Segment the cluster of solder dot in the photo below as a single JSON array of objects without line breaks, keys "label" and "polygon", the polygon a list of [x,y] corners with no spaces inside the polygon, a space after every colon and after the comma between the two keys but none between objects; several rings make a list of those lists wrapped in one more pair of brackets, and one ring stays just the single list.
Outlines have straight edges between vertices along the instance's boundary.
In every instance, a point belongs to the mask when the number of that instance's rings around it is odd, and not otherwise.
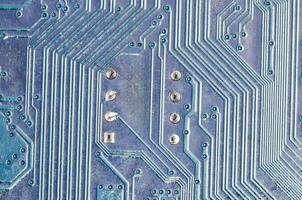
[{"label": "cluster of solder dot", "polygon": [[[59,12],[62,11],[63,13],[67,13],[70,9],[70,7],[66,4],[58,3],[54,6],[56,7],[56,11],[53,11],[49,13],[48,10],[48,5],[46,4],[42,4],[41,7],[42,12],[41,17],[45,19],[49,17],[55,18],[57,17]],[[81,8],[80,4],[77,2],[76,1],[73,5],[73,9],[76,10],[80,8]],[[17,17],[19,17],[23,16],[22,15],[22,13],[18,16],[18,12],[16,13]]]},{"label": "cluster of solder dot", "polygon": [[[19,111],[20,115],[19,114],[19,119],[25,123],[27,125],[25,126],[31,127],[32,125],[32,121],[26,117],[27,116],[23,113],[22,115],[21,111],[23,110],[23,107],[21,103],[23,102],[23,98],[22,96],[18,96],[13,102],[19,104],[15,106],[15,110]],[[5,120],[9,128],[9,129],[14,130],[16,125],[12,124],[12,112],[9,110],[8,110],[4,112]],[[3,101],[4,97],[0,94],[0,101]]]},{"label": "cluster of solder dot", "polygon": [[147,197],[143,199],[146,200],[152,200],[159,199],[156,197],[161,197],[159,198],[165,200],[166,198],[169,199],[171,197],[177,197],[179,194],[179,190],[175,189],[176,190],[166,189],[154,189],[150,191],[152,192],[151,193],[152,197]]},{"label": "cluster of solder dot", "polygon": [[210,118],[214,120],[218,119],[217,118],[218,111],[218,107],[216,106],[212,106],[211,109],[211,113],[210,114],[206,113],[203,113],[202,115],[202,119],[204,120],[208,120],[206,119]]},{"label": "cluster of solder dot", "polygon": [[99,184],[98,189],[102,190],[103,189],[107,189],[112,190],[116,188],[116,189],[121,190],[123,189],[123,185],[120,185],[114,186],[110,184],[108,186],[100,185]]},{"label": "cluster of solder dot", "polygon": [[[115,143],[115,132],[107,132],[107,131],[103,133],[103,139],[104,143]],[[114,101],[117,97],[117,91],[113,89],[109,89],[105,94],[105,101]],[[104,117],[107,122],[112,122],[116,120],[118,115],[118,113],[111,111],[107,111],[109,112],[106,112]],[[117,75],[117,71],[112,68],[109,68],[106,72],[106,77],[108,80],[112,80],[116,79]]]},{"label": "cluster of solder dot", "polygon": [[[182,97],[181,93],[177,91],[172,91],[170,95],[170,101],[174,103],[178,103],[181,101]],[[175,112],[173,112],[172,114],[171,112],[169,119],[171,123],[176,124],[180,122],[181,118],[179,113]],[[171,80],[176,81],[177,81],[181,80],[182,76],[181,72],[177,70],[175,70],[171,72],[170,76]],[[179,143],[180,141],[180,137],[176,134],[174,133],[170,135],[169,140],[170,144],[172,144],[174,145]]]},{"label": "cluster of solder dot", "polygon": [[[5,163],[8,166],[14,165],[12,164],[15,163],[18,161],[19,155],[18,153],[14,153],[11,155],[11,159],[7,159]],[[19,160],[19,165],[23,166],[27,163],[26,162],[25,160],[21,160],[20,162]],[[22,147],[20,149],[20,154],[24,154],[26,151],[26,149]],[[15,135],[12,133],[10,133],[9,136],[12,137]]]}]

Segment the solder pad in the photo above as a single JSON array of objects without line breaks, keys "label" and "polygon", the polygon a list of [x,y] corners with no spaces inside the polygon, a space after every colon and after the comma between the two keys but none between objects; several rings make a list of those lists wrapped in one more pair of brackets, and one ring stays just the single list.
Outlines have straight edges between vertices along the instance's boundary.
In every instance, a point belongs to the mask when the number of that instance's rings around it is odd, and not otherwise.
[{"label": "solder pad", "polygon": [[300,24],[302,20],[300,0],[55,0],[0,0],[0,200],[157,200],[256,200],[261,199],[302,200],[302,56],[300,52],[302,35]]}]

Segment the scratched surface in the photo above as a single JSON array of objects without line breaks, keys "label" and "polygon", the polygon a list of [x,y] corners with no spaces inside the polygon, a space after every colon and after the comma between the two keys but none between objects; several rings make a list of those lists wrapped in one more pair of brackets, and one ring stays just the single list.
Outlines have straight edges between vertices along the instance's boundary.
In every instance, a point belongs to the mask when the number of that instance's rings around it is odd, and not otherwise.
[{"label": "scratched surface", "polygon": [[229,200],[302,200],[302,60],[301,47],[302,31],[300,24],[302,20],[300,0],[55,0],[0,0],[0,200],[54,200],[206,200],[210,199]]}]

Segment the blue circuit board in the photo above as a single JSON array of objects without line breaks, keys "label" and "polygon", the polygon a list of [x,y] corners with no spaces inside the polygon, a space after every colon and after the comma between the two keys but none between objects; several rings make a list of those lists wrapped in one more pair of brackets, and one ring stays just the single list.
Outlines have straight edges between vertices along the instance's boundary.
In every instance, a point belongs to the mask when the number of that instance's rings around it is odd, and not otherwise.
[{"label": "blue circuit board", "polygon": [[54,0],[0,0],[0,200],[220,200],[302,200],[302,55],[301,0]]}]

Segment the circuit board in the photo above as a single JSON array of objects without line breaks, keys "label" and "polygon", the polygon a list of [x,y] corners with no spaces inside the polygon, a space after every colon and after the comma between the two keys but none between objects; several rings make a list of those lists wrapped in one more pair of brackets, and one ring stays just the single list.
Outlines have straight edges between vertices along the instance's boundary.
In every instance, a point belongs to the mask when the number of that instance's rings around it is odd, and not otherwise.
[{"label": "circuit board", "polygon": [[0,200],[182,200],[272,200],[302,200],[302,56],[301,52],[302,38],[302,20],[300,0],[55,0],[0,0]]}]

